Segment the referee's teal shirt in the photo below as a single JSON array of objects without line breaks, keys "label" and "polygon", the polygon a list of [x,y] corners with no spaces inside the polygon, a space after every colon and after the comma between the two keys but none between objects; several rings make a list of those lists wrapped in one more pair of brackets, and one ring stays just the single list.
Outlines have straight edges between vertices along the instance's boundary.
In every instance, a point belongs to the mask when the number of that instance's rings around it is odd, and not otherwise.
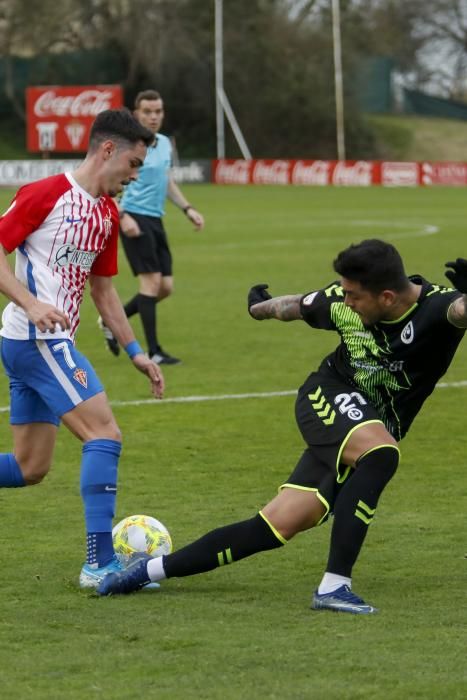
[{"label": "referee's teal shirt", "polygon": [[120,204],[120,208],[128,212],[161,218],[165,213],[164,205],[166,200],[169,174],[172,163],[172,148],[169,138],[159,133],[155,145],[148,147],[147,154],[143,164],[139,171],[137,180],[130,183],[125,189]]}]

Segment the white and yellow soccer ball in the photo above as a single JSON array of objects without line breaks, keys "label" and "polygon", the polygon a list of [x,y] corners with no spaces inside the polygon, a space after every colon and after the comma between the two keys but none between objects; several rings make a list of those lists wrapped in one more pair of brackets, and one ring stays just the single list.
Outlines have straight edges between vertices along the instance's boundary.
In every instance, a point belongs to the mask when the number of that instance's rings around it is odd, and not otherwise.
[{"label": "white and yellow soccer ball", "polygon": [[113,528],[112,533],[114,548],[117,554],[124,557],[128,557],[137,552],[143,552],[148,554],[153,557],[157,557],[168,554],[172,551],[172,542],[170,534],[166,527],[160,521],[153,517],[146,515],[132,515],[123,519]]}]

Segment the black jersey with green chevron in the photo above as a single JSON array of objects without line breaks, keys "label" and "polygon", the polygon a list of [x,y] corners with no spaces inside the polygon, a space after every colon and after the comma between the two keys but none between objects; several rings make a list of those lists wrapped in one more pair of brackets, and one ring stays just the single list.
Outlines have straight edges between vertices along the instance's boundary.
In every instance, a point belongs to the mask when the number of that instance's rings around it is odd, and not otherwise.
[{"label": "black jersey with green chevron", "polygon": [[344,292],[338,281],[315,293],[304,295],[301,300],[301,312],[304,320],[312,327],[338,331],[342,341],[335,351],[325,358],[320,369],[330,371],[365,393],[377,410],[386,426],[396,439],[402,439],[425,400],[432,392],[439,378],[445,373],[464,334],[464,330],[454,327],[447,319],[447,308],[460,293],[455,290],[431,283],[416,275],[409,278],[412,282],[421,286],[421,292],[418,300],[402,317],[394,321],[380,322],[371,326],[365,326],[358,315],[344,303]]}]

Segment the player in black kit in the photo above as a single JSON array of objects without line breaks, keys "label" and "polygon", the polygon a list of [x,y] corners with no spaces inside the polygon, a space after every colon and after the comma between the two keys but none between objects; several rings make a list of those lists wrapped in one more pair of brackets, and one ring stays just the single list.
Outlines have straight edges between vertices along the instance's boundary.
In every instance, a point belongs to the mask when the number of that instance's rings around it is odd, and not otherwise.
[{"label": "player in black kit", "polygon": [[375,613],[377,609],[366,603],[351,590],[351,574],[383,491],[397,469],[399,458],[398,442],[403,438],[422,405],[448,367],[467,326],[467,261],[460,259],[447,265],[451,268],[446,274],[458,290],[430,283],[418,275],[407,277],[399,253],[392,245],[375,238],[349,247],[337,256],[333,266],[340,278],[323,289],[306,294],[271,298],[264,284],[253,287],[248,294],[248,311],[254,319],[303,320],[312,327],[338,331],[341,341],[336,350],[324,359],[317,372],[312,373],[299,390],[296,405],[296,418],[307,447],[290,477],[280,488],[278,495],[253,518],[211,531],[198,540],[167,556],[155,559],[140,554],[124,571],[107,575],[98,590],[101,595],[130,592],[152,581],[201,573],[263,551],[283,546],[297,533],[323,523],[330,513],[334,513],[328,562],[324,576],[312,599],[312,608],[363,614]]}]

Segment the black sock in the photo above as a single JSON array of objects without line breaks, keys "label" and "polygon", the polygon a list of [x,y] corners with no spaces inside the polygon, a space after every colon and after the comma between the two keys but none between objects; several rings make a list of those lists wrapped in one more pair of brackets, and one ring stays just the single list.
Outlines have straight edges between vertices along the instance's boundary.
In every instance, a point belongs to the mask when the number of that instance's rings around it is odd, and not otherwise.
[{"label": "black sock", "polygon": [[138,300],[139,294],[136,294],[133,298],[128,301],[124,306],[124,310],[127,317],[128,318],[129,318],[137,313],[138,313]]},{"label": "black sock", "polygon": [[140,315],[144,333],[148,349],[148,353],[150,357],[156,353],[159,348],[157,340],[156,327],[156,310],[157,298],[140,294],[138,296],[138,311]]},{"label": "black sock", "polygon": [[284,543],[259,513],[251,519],[233,524],[213,530],[194,542],[171,554],[163,557],[163,565],[167,578],[187,576],[202,573],[247,557],[258,552],[268,550],[282,546]]},{"label": "black sock", "polygon": [[392,446],[385,445],[370,452],[359,459],[355,470],[343,487],[336,500],[334,507],[334,521],[331,534],[330,552],[326,571],[351,578],[352,568],[358,556],[367,533],[368,527],[373,518],[380,495],[396,471],[399,458],[399,450]]}]

